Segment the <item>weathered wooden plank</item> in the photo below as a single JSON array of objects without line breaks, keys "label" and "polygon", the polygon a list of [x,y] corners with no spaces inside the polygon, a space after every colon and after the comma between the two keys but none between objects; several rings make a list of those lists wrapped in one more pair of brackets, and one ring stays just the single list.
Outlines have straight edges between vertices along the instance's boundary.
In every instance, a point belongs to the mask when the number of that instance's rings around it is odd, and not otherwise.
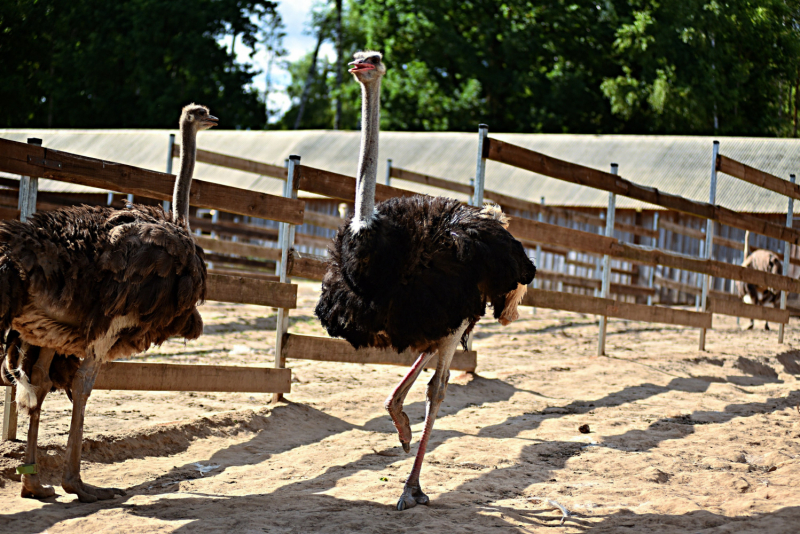
[{"label": "weathered wooden plank", "polygon": [[[347,341],[322,337],[287,334],[283,351],[285,358],[351,363],[411,366],[420,354],[408,350],[400,354],[390,349],[365,349],[355,350]],[[453,359],[451,369],[472,372],[477,368],[477,353],[473,351],[465,351],[457,350]],[[435,367],[436,363],[434,358],[429,364],[431,368]]]},{"label": "weathered wooden plank", "polygon": [[208,269],[208,274],[215,274],[238,277],[246,277],[273,282],[279,282],[280,278],[278,275],[264,273],[262,272],[215,268],[213,269]]},{"label": "weathered wooden plank", "polygon": [[556,245],[569,243],[570,249],[608,255],[612,257],[649,265],[659,265],[711,275],[715,277],[731,279],[792,292],[800,292],[800,281],[792,278],[747,268],[715,260],[700,259],[656,249],[622,243],[615,239],[591,233],[525,219],[515,218],[510,221],[509,231],[516,237]]},{"label": "weathered wooden plank", "polygon": [[392,166],[390,169],[390,176],[399,179],[427,185],[445,190],[463,193],[471,196],[474,188],[472,186],[415,172],[406,170]]},{"label": "weathered wooden plank", "polygon": [[272,248],[230,241],[221,240],[203,236],[194,236],[196,242],[205,250],[223,254],[229,254],[247,257],[261,258],[267,260],[278,261],[281,257],[281,250],[277,248]]},{"label": "weathered wooden plank", "polygon": [[[117,191],[160,200],[171,200],[175,176],[122,164],[91,158],[4,139],[0,139],[0,171],[29,176],[40,177],[84,185],[106,190]],[[223,210],[227,212],[297,224],[302,224],[305,205],[303,201],[236,188],[194,179],[190,194],[190,203],[198,207]]]},{"label": "weathered wooden plank", "polygon": [[174,391],[265,393],[289,393],[291,389],[291,370],[262,367],[243,367],[229,366],[122,362],[110,362],[103,365],[95,382],[94,389],[109,390]]},{"label": "weathered wooden plank", "polygon": [[610,253],[612,245],[616,243],[616,239],[603,236],[593,233],[576,230],[560,226],[517,217],[511,218],[508,230],[518,239],[525,240],[563,247],[567,245],[573,250],[591,252],[603,255]]},{"label": "weathered wooden plank", "polygon": [[306,210],[304,214],[304,224],[309,224],[323,228],[337,230],[344,224],[345,220],[340,217],[329,215],[322,213],[309,210]]},{"label": "weathered wooden plank", "polygon": [[569,265],[574,265],[578,267],[583,267],[589,269],[597,269],[597,264],[595,263],[587,262],[565,258],[565,263]]},{"label": "weathered wooden plank", "polygon": [[[300,165],[297,170],[298,177],[296,181],[298,190],[309,192],[336,199],[353,202],[355,198],[355,178],[311,167]],[[392,198],[406,196],[411,196],[419,194],[414,192],[377,183],[375,197],[378,202]]]},{"label": "weathered wooden plank", "polygon": [[778,308],[769,308],[764,306],[752,305],[748,305],[741,301],[725,300],[720,300],[713,298],[709,298],[707,309],[712,313],[724,315],[762,320],[769,322],[788,324],[790,314],[789,310],[782,310]]},{"label": "weathered wooden plank", "polygon": [[660,191],[656,188],[641,186],[611,173],[564,161],[521,147],[492,138],[488,138],[485,146],[489,148],[485,156],[493,160],[557,179],[606,191],[703,218],[715,220],[732,227],[748,230],[794,244],[800,244],[800,231],[766,221],[750,215],[702,202],[695,201]]},{"label": "weathered wooden plank", "polygon": [[[196,160],[200,162],[223,167],[275,178],[280,179],[285,181],[287,177],[287,171],[285,167],[256,161],[206,150],[201,149],[197,149],[196,154]],[[179,157],[180,153],[180,144],[173,144],[173,157]]]},{"label": "weathered wooden plank", "polygon": [[614,243],[610,255],[613,257],[632,260],[651,265],[661,265],[674,268],[707,274],[720,278],[739,280],[764,287],[768,287],[791,292],[800,292],[800,281],[780,275],[765,272],[715,260],[700,259],[660,250],[620,243]]},{"label": "weathered wooden plank", "polygon": [[659,231],[655,230],[644,228],[631,224],[623,223],[615,221],[614,228],[615,226],[615,230],[645,237],[652,238],[659,238]]},{"label": "weathered wooden plank", "polygon": [[20,214],[20,210],[12,208],[6,207],[0,207],[0,220],[19,220]]},{"label": "weathered wooden plank", "polygon": [[248,304],[281,308],[296,308],[297,292],[297,286],[293,284],[285,284],[241,276],[230,276],[215,274],[208,274],[206,299],[215,301]]},{"label": "weathered wooden plank", "polygon": [[717,170],[728,175],[791,198],[800,199],[800,184],[794,184],[786,180],[747,165],[722,155],[718,153],[717,160]]},{"label": "weathered wooden plank", "polygon": [[705,240],[705,233],[703,230],[692,228],[660,218],[658,222],[659,228],[668,231],[701,240]]},{"label": "weathered wooden plank", "polygon": [[326,273],[327,267],[324,259],[305,254],[301,255],[294,251],[289,260],[289,276],[313,280],[321,281]]},{"label": "weathered wooden plank", "polygon": [[712,314],[696,312],[658,306],[649,306],[569,293],[536,289],[529,290],[521,305],[597,315],[646,322],[678,325],[701,328],[712,328]]}]

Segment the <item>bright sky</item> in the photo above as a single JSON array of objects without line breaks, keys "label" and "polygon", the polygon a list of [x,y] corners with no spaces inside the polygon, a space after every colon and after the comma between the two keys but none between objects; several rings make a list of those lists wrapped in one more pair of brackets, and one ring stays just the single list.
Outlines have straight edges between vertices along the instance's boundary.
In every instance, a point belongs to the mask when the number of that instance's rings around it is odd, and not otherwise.
[{"label": "bright sky", "polygon": [[[278,10],[284,22],[286,35],[283,44],[288,53],[283,61],[295,61],[314,49],[316,38],[309,34],[312,8],[316,0],[290,0],[278,2]],[[285,91],[291,80],[288,71],[276,63],[272,69],[272,86],[269,100],[271,109],[277,111],[271,120],[276,121],[290,106],[290,99],[286,96]],[[259,51],[251,60],[249,56],[249,49],[237,42],[236,50],[238,61],[243,63],[252,62],[258,70],[263,71],[254,80],[254,85],[262,94],[266,87],[266,75],[267,59],[264,53]],[[319,55],[328,57],[332,61],[335,57],[335,49],[331,43],[325,43]],[[230,48],[231,37],[227,36],[219,42]]]}]

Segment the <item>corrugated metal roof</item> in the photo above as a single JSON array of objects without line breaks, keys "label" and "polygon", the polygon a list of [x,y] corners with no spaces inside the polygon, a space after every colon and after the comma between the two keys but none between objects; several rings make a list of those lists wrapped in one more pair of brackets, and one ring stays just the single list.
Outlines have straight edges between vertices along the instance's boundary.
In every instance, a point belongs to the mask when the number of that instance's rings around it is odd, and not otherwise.
[{"label": "corrugated metal roof", "polygon": [[[613,162],[618,163],[621,176],[637,183],[696,200],[707,201],[713,137],[540,134],[489,134],[494,137],[562,159],[604,170]],[[279,165],[291,154],[301,155],[303,164],[353,176],[356,171],[360,138],[360,132],[312,131],[212,131],[201,133],[197,139],[200,148]],[[46,147],[162,171],[166,169],[168,134],[177,132],[164,130],[0,130],[0,137],[24,142],[27,137],[41,137]],[[379,180],[383,182],[385,159],[390,158],[397,167],[465,183],[475,174],[477,133],[429,133],[383,132],[381,138]],[[608,193],[567,183],[493,162],[488,162],[486,188],[536,202],[543,196],[549,205],[581,207],[605,207]],[[719,138],[721,154],[786,179],[791,171],[800,173],[800,139],[723,138]],[[738,211],[769,213],[786,212],[786,199],[780,195],[720,174],[717,203]],[[195,176],[201,179],[281,195],[282,187],[280,180],[198,163]],[[51,191],[87,191],[85,187],[43,180],[39,188]],[[402,187],[435,194],[442,191],[406,182],[397,182]],[[616,206],[623,208],[645,207],[641,202],[619,197]]]}]

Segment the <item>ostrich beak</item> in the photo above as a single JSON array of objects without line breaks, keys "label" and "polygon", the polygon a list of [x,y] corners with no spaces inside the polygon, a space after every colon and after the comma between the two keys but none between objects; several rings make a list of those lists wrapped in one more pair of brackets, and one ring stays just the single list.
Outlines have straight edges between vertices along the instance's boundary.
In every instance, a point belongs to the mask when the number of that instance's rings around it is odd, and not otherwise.
[{"label": "ostrich beak", "polygon": [[219,119],[216,117],[212,115],[208,115],[203,121],[211,127],[218,125]]},{"label": "ostrich beak", "polygon": [[352,62],[348,63],[348,65],[353,65],[353,67],[347,71],[351,73],[370,70],[374,70],[375,66],[372,65],[361,60],[357,60]]}]

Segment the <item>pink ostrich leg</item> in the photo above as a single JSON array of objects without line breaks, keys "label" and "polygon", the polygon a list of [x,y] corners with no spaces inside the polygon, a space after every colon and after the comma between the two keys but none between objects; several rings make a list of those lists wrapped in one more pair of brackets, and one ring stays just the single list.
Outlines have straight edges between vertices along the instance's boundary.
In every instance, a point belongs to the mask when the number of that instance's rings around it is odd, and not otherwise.
[{"label": "pink ostrich leg", "polygon": [[423,434],[421,438],[413,467],[405,484],[403,492],[397,504],[397,510],[402,511],[420,504],[427,505],[430,499],[421,489],[419,478],[426,450],[440,406],[445,397],[449,376],[449,369],[458,343],[467,327],[466,321],[460,326],[458,330],[440,342],[438,350],[439,356],[435,373],[428,384],[427,395],[425,424]]},{"label": "pink ostrich leg", "polygon": [[430,360],[434,354],[434,351],[422,352],[405,376],[395,388],[385,402],[385,408],[389,413],[394,425],[398,432],[401,444],[407,454],[410,450],[410,442],[412,436],[408,417],[403,410],[403,404],[408,392],[425,366]]}]

